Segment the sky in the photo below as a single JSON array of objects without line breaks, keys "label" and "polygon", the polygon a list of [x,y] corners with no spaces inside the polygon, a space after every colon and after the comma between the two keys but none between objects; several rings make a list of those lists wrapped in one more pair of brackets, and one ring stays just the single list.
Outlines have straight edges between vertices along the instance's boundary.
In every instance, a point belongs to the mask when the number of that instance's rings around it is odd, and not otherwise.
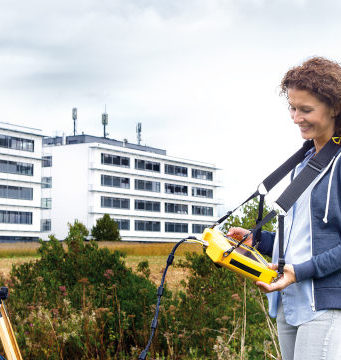
[{"label": "sky", "polygon": [[[341,3],[337,0],[65,0],[0,0],[0,121],[42,129],[44,135],[71,135],[73,131],[72,108],[77,106],[78,112],[77,132],[102,136],[101,115],[106,107],[109,118],[107,129],[110,138],[136,143],[136,123],[142,122],[142,144],[167,149],[167,155],[212,163],[220,169],[218,175],[221,186],[219,197],[227,210],[232,208],[250,195],[261,181],[303,144],[298,130],[290,118],[285,97],[279,95],[279,84],[286,71],[312,56],[322,56],[341,62]],[[276,198],[269,196],[269,204]]]}]

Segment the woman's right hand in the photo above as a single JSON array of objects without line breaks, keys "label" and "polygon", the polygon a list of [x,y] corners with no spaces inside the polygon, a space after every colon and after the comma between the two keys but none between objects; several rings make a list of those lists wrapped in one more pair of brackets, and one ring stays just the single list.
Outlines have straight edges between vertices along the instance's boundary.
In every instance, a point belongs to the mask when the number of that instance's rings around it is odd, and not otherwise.
[{"label": "woman's right hand", "polygon": [[253,236],[249,230],[239,227],[231,227],[228,232],[227,235],[239,241],[247,234],[250,234],[250,236],[242,243],[249,246],[252,246],[252,242]]}]

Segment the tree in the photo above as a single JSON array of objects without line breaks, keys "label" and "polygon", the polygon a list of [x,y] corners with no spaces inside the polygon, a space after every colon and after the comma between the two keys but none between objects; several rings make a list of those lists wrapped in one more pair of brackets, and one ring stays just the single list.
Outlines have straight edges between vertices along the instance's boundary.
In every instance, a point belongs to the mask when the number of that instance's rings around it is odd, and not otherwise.
[{"label": "tree", "polygon": [[[242,227],[246,229],[253,229],[256,225],[256,221],[258,217],[258,209],[259,199],[253,199],[253,200],[244,205],[237,213],[237,215],[232,215],[229,217],[223,227],[227,230],[231,227]],[[272,231],[276,231],[277,222],[277,218],[273,218],[273,219],[263,226],[263,230]],[[263,214],[263,218],[272,210],[264,202]]]},{"label": "tree", "polygon": [[104,214],[103,217],[96,220],[96,225],[94,226],[93,227],[91,232],[93,237],[98,241],[120,241],[121,239],[119,231],[117,222],[108,215],[110,214]]}]

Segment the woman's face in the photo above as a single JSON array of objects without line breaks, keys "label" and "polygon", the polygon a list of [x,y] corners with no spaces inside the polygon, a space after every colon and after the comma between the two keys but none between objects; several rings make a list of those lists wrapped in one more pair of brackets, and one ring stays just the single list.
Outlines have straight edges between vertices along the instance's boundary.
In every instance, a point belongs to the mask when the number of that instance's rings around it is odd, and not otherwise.
[{"label": "woman's face", "polygon": [[315,143],[322,146],[333,136],[335,128],[334,110],[318,99],[309,92],[305,90],[300,90],[293,88],[289,88],[288,95],[289,108],[291,117],[294,121],[294,123],[298,125],[303,139],[313,139]]}]

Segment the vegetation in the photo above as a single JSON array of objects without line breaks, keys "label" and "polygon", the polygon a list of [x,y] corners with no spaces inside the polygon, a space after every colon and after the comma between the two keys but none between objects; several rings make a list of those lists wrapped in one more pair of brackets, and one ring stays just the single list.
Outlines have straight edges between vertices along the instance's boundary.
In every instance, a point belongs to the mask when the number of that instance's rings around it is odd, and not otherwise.
[{"label": "vegetation", "polygon": [[[152,276],[148,261],[142,259],[134,272],[125,265],[125,254],[99,247],[96,241],[84,242],[86,232],[81,224],[77,222],[69,228],[69,234],[64,245],[53,237],[47,242],[41,242],[39,250],[40,257],[34,261],[14,266],[9,278],[2,281],[11,289],[7,305],[24,359],[136,359],[145,346],[148,339],[156,301],[156,287],[151,280]],[[206,255],[197,251],[187,254],[177,267],[188,274],[180,289],[171,294],[167,288],[162,299],[158,326],[148,359],[222,359],[280,359],[274,326],[266,313],[263,297],[252,283],[225,269],[218,269]],[[234,224],[245,226],[245,218],[236,216]]]},{"label": "vegetation", "polygon": [[117,222],[108,215],[110,214],[104,214],[103,217],[96,220],[96,225],[92,228],[91,232],[93,237],[98,241],[117,241],[121,240]]}]

